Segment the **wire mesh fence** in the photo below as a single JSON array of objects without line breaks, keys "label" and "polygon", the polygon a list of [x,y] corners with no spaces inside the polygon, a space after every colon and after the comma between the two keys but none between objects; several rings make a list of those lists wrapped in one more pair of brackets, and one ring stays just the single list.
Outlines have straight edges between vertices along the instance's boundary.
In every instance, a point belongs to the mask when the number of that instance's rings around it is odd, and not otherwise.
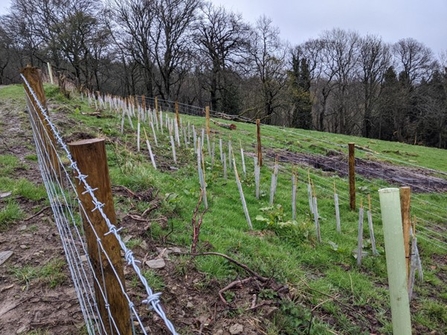
[{"label": "wire mesh fence", "polygon": [[[160,303],[160,293],[153,293],[139,267],[138,262],[133,256],[132,251],[127,248],[120,235],[119,230],[104,211],[105,204],[96,197],[97,189],[89,185],[89,176],[82,173],[63,139],[49,117],[41,83],[33,68],[26,68],[22,76],[25,86],[27,106],[40,170],[54,216],[56,225],[65,254],[68,266],[83,315],[87,332],[91,334],[148,334],[148,327],[142,322],[141,311],[154,310],[164,322],[165,326],[172,334],[176,334],[174,327],[165,314]],[[132,269],[144,288],[146,298],[140,301],[126,292],[126,285],[122,273],[123,259],[113,261],[105,242],[110,236],[114,236],[123,254],[128,267]],[[106,234],[98,234],[97,222],[93,222],[91,212],[98,212],[107,229]],[[94,233],[95,245],[88,245],[85,235],[88,228]],[[79,199],[87,193],[92,203],[88,206]],[[116,283],[113,290],[110,289],[107,276],[113,276]],[[114,304],[118,294],[124,305],[118,307]],[[78,190],[79,186],[84,190],[81,194]]]}]

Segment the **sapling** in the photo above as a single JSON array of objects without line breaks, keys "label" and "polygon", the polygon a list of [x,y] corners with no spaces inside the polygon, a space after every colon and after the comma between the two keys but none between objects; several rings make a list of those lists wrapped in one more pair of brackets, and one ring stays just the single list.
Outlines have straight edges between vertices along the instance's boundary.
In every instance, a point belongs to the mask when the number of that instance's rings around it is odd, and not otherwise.
[{"label": "sapling", "polygon": [[170,135],[170,139],[172,150],[174,163],[177,164],[176,152],[175,147],[174,139],[172,135]]},{"label": "sapling", "polygon": [[240,195],[240,197],[242,204],[244,212],[248,225],[251,231],[253,228],[252,223],[250,218],[243,191],[240,179],[238,174],[235,160],[234,155],[232,159],[233,163],[233,166],[235,174],[236,181]]},{"label": "sapling", "polygon": [[227,166],[226,157],[226,153],[223,153],[223,169],[224,179],[227,179]]},{"label": "sapling", "polygon": [[188,148],[187,132],[187,130],[184,126],[182,129],[184,143],[186,148]]},{"label": "sapling", "polygon": [[310,176],[310,170],[308,170],[308,179],[307,190],[309,206],[311,214],[314,214],[313,196],[312,190],[313,188],[312,182]]},{"label": "sapling", "polygon": [[314,221],[316,230],[317,241],[321,243],[322,242],[321,235],[318,210],[317,198],[315,192],[313,191],[314,194],[312,198],[312,202],[313,206]]},{"label": "sapling", "polygon": [[207,143],[208,155],[211,156],[211,147],[210,138],[209,134],[206,134]]},{"label": "sapling", "polygon": [[193,136],[194,150],[195,153],[197,150],[197,135],[194,125],[192,127]]},{"label": "sapling", "polygon": [[141,128],[140,123],[140,122],[138,119],[137,128],[137,152],[140,152],[140,126]]},{"label": "sapling", "polygon": [[292,174],[292,214],[292,220],[296,220],[296,204],[297,186],[297,175],[296,171],[293,171]]},{"label": "sapling", "polygon": [[179,130],[178,122],[175,122],[173,119],[173,123],[175,136],[177,143],[178,147],[180,147],[181,146]]},{"label": "sapling", "polygon": [[363,206],[361,203],[359,210],[358,230],[358,239],[357,258],[357,265],[359,266],[361,265],[363,248],[363,221],[364,213]]},{"label": "sapling", "polygon": [[339,233],[341,233],[341,228],[340,215],[339,204],[339,200],[338,195],[336,190],[335,181],[334,183],[334,204],[335,208],[336,226],[336,231]]},{"label": "sapling", "polygon": [[367,214],[369,231],[370,235],[371,246],[372,248],[372,252],[374,256],[378,256],[379,254],[376,248],[376,244],[375,240],[373,224],[372,216],[371,203],[371,198],[369,193],[368,196],[368,209]]},{"label": "sapling", "polygon": [[219,142],[220,156],[221,162],[222,164],[224,160],[223,155],[223,147],[222,140],[220,137]]},{"label": "sapling", "polygon": [[155,144],[158,148],[158,143],[156,133],[155,131],[153,122],[150,122],[150,124],[152,131],[154,139]]},{"label": "sapling", "polygon": [[198,169],[199,181],[201,189],[201,193],[203,196],[204,205],[207,210],[208,207],[207,197],[206,188],[205,175],[203,167],[204,162],[203,161],[203,154],[202,149],[200,145],[200,138],[198,139],[197,150],[197,163]]},{"label": "sapling", "polygon": [[242,166],[244,178],[246,178],[246,167],[245,162],[244,151],[241,143],[241,139],[240,142],[240,148],[241,156]]},{"label": "sapling", "polygon": [[152,152],[149,140],[145,129],[143,128],[146,140],[146,142],[148,149],[152,164],[155,170],[156,169],[157,169],[156,165],[155,158]]},{"label": "sapling", "polygon": [[255,189],[256,199],[258,199],[259,201],[260,195],[260,166],[258,163],[259,161],[257,157],[255,157],[254,160],[254,169],[255,181],[255,185],[256,191]]},{"label": "sapling", "polygon": [[274,196],[276,192],[277,183],[278,169],[279,169],[278,162],[278,157],[276,157],[275,160],[274,170],[271,177],[270,197],[269,205],[272,206],[274,201]]},{"label": "sapling", "polygon": [[228,142],[228,158],[230,170],[232,169],[231,159],[233,156],[231,141],[230,139]]}]

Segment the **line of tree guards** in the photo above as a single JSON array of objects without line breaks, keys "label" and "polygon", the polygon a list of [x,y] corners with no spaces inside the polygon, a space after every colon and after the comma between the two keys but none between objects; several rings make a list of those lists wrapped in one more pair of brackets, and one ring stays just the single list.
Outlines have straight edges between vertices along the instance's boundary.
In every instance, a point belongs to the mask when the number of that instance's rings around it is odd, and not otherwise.
[{"label": "line of tree guards", "polygon": [[401,39],[394,44],[385,43],[380,37],[371,35],[361,36],[356,32],[337,29],[325,31],[318,37],[295,46],[281,39],[279,31],[268,17],[262,16],[253,26],[245,22],[241,15],[201,0],[12,0],[8,15],[0,16],[0,84],[18,82],[18,69],[28,64],[40,67],[49,61],[57,72],[74,80],[80,88],[120,95],[139,95],[154,96],[200,106],[210,105],[212,110],[262,119],[263,123],[347,134],[447,148],[447,52],[437,58],[430,48],[412,38]]}]

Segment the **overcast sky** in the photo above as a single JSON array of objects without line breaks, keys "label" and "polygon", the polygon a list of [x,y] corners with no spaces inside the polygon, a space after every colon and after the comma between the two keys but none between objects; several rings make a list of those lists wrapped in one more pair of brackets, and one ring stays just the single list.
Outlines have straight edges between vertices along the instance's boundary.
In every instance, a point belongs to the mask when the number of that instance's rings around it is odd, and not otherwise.
[{"label": "overcast sky", "polygon": [[311,38],[316,38],[325,30],[329,30],[333,28],[339,28],[356,31],[363,36],[369,33],[382,37],[385,42],[393,43],[402,38],[412,37],[430,47],[436,55],[447,50],[447,0],[318,0],[314,1],[282,0],[210,0],[216,5],[221,5],[235,12],[241,13],[246,21],[254,23],[262,14],[272,19],[274,25],[280,28],[282,38],[289,41],[294,45],[299,44]]},{"label": "overcast sky", "polygon": [[[395,43],[402,38],[412,37],[430,47],[436,55],[447,50],[447,0],[310,0],[210,0],[216,5],[221,5],[237,13],[241,13],[246,21],[254,23],[261,15],[265,15],[273,20],[273,24],[280,29],[282,38],[289,41],[292,45],[299,44],[309,39],[318,37],[323,31],[338,28],[355,31],[363,35],[369,33],[381,36],[385,42]],[[0,0],[0,14],[5,14],[11,0]]]}]

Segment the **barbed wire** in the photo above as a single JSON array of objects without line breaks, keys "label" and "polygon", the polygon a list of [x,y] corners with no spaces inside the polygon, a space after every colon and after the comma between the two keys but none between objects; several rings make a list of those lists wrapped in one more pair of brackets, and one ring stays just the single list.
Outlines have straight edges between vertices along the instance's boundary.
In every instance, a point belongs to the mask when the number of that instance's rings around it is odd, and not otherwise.
[{"label": "barbed wire", "polygon": [[[66,199],[63,186],[59,184],[57,189],[52,187],[58,179],[56,171],[48,173],[48,163],[51,159],[50,155],[44,144],[38,148],[39,165],[43,170],[42,176],[48,192],[57,223],[64,249],[68,252],[67,261],[74,281],[81,307],[88,330],[91,319],[87,314],[99,311],[91,306],[92,292],[92,287],[88,285],[90,277],[94,277],[95,283],[100,284],[100,279],[96,277],[90,263],[88,274],[79,278],[85,270],[83,266],[79,264],[80,256],[76,247],[77,242],[81,244],[84,255],[87,255],[85,244],[77,230],[78,242],[75,241],[71,232],[67,234],[65,225],[68,221],[66,216],[58,208],[63,207],[69,211],[69,216],[74,219],[74,215],[70,209],[70,205]],[[125,244],[119,233],[119,229],[113,224],[103,210],[104,203],[100,202],[94,194],[95,190],[89,185],[87,180],[88,176],[81,173],[67,146],[55,126],[50,119],[47,111],[41,103],[25,77],[21,76],[28,90],[27,95],[29,100],[33,100],[38,107],[56,141],[64,153],[70,168],[75,172],[76,178],[90,196],[94,207],[93,211],[98,211],[108,227],[106,235],[110,234],[114,235],[124,254],[125,262],[132,267],[139,280],[143,285],[147,295],[141,302],[147,305],[159,315],[172,334],[177,334],[173,325],[167,317],[160,303],[160,293],[154,293],[142,273],[138,265],[139,261],[135,259],[132,252]],[[98,247],[107,258],[132,311],[132,316],[136,317],[144,334],[146,333],[133,303],[125,291],[124,286],[101,242],[101,238],[92,228],[96,235]],[[45,140],[38,137],[40,133],[35,118],[33,122],[33,134],[37,147],[39,143],[52,144],[51,150],[57,151],[49,138]],[[107,293],[100,289],[100,293],[106,303],[106,308],[114,328],[116,329],[116,325],[110,313],[110,307],[107,301]],[[71,186],[72,190],[76,190],[67,171],[63,168],[65,179]],[[56,206],[60,198],[65,198],[65,204]],[[85,211],[78,197],[74,196],[83,212]],[[94,326],[98,330],[106,328],[104,324]],[[59,166],[64,167],[58,154]],[[71,228],[76,228],[76,220],[73,221]],[[64,239],[71,240],[68,245]],[[92,223],[88,220],[89,224],[93,227]],[[30,115],[34,114],[29,109]],[[97,323],[98,318],[93,318]],[[32,104],[28,103],[28,109]]]}]

